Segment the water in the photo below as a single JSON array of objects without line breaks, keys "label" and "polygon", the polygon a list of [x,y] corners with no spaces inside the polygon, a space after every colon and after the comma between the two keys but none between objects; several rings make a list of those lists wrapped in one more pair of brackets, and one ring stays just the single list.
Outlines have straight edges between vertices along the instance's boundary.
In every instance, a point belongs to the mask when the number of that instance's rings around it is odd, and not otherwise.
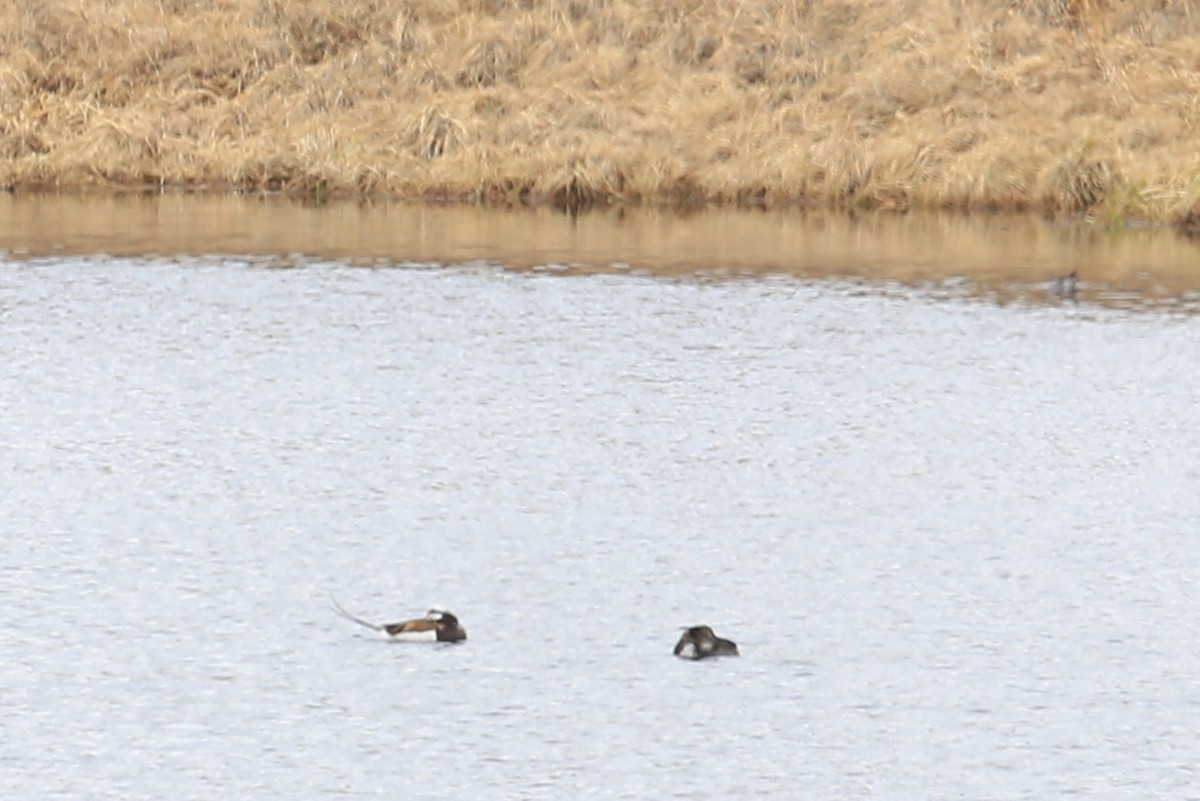
[{"label": "water", "polygon": [[[173,259],[66,256],[0,263],[0,528],[5,532],[0,580],[0,795],[8,799],[423,798],[1179,799],[1200,797],[1196,743],[1200,704],[1194,644],[1200,636],[1200,427],[1196,426],[1200,323],[1193,315],[1065,303],[1004,305],[957,293],[859,281],[770,275],[724,280],[621,274],[573,276],[507,271],[494,266],[363,268],[317,261],[286,271],[231,257]],[[387,622],[442,604],[459,614],[471,638],[459,647],[392,645],[332,614],[329,594],[362,615]],[[670,656],[680,626],[704,622],[740,644],[742,658],[690,664]]]}]

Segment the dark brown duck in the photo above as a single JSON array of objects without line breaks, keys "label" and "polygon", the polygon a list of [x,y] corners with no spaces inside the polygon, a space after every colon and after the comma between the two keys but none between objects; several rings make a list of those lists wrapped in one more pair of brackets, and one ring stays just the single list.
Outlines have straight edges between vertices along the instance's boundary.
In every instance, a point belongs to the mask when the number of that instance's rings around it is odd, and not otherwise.
[{"label": "dark brown duck", "polygon": [[717,637],[711,628],[706,625],[687,627],[674,649],[675,656],[687,659],[696,660],[717,656],[735,656],[739,655],[737,646],[733,641]]}]

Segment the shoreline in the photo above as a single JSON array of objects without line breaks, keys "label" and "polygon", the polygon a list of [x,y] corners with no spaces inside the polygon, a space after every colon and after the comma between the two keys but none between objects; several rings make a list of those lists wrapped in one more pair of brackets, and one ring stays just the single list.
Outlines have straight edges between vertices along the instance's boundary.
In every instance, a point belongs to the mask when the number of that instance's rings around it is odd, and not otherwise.
[{"label": "shoreline", "polygon": [[518,4],[493,0],[224,0],[201,10],[179,0],[114,0],[97,8],[86,0],[18,0],[0,12],[0,94],[9,117],[0,128],[0,186],[12,191],[269,192],[312,200],[365,199],[582,209],[595,206],[819,208],[898,211],[1033,212],[1118,226],[1142,222],[1190,229],[1200,223],[1200,75],[1200,16],[1177,8],[1149,9],[1129,0],[964,0],[934,7],[895,0],[822,2],[675,0],[646,9],[627,0],[551,0]]}]

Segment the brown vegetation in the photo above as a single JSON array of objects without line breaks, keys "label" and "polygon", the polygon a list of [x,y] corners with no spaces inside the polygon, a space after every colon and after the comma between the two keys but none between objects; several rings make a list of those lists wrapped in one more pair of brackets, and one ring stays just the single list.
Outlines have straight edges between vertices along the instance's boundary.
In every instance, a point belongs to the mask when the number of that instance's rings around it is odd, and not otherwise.
[{"label": "brown vegetation", "polygon": [[0,186],[146,185],[263,188],[312,194],[349,193],[444,197],[503,203],[549,202],[570,208],[598,203],[813,203],[888,208],[1038,209],[1190,224],[1200,220],[1200,11],[1189,2],[1120,0],[324,0],[7,0],[0,8]]}]

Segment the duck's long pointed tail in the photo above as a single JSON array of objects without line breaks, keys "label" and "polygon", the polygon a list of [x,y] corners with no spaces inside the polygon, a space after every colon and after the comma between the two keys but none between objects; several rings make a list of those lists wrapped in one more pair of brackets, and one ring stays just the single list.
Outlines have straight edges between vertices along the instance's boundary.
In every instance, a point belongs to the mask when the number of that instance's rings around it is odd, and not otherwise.
[{"label": "duck's long pointed tail", "polygon": [[380,631],[384,630],[384,626],[363,619],[354,615],[341,606],[331,592],[330,598],[331,606],[336,613],[345,618],[358,624],[376,631]]}]

